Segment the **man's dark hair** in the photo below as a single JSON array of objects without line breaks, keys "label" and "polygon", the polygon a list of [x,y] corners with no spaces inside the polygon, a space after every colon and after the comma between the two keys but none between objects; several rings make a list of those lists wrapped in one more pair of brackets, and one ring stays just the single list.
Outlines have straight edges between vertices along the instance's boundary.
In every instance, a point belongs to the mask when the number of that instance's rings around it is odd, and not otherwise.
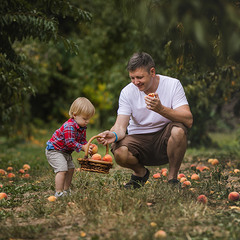
[{"label": "man's dark hair", "polygon": [[127,70],[130,72],[134,71],[139,68],[145,68],[149,74],[152,67],[155,67],[155,65],[154,61],[150,55],[144,52],[140,52],[138,53],[134,53],[130,59],[127,65]]}]

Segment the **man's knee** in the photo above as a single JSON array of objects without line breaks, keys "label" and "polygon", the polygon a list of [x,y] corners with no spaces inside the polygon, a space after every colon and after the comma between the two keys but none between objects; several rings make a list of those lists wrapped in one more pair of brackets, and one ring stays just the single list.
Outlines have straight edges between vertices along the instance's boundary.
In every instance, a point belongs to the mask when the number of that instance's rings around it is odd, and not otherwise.
[{"label": "man's knee", "polygon": [[122,163],[126,163],[128,158],[128,148],[124,146],[123,146],[119,148],[114,151],[114,156],[115,160],[118,164]]},{"label": "man's knee", "polygon": [[181,143],[179,142],[187,141],[187,137],[185,131],[180,127],[173,126],[172,130],[171,131],[171,137],[173,141],[177,142]]}]

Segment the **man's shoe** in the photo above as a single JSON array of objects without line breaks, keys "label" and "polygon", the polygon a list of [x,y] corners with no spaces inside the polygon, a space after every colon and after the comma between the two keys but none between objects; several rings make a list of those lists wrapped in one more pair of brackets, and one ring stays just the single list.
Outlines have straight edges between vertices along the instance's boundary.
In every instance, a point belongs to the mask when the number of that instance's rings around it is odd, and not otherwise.
[{"label": "man's shoe", "polygon": [[172,179],[168,181],[168,184],[174,185],[178,185],[180,183],[179,180],[175,179]]},{"label": "man's shoe", "polygon": [[139,177],[132,174],[131,177],[130,181],[124,185],[124,188],[128,189],[132,188],[134,189],[139,188],[143,186],[144,186],[148,179],[150,174],[150,172],[146,167],[147,172],[146,173],[143,177]]}]

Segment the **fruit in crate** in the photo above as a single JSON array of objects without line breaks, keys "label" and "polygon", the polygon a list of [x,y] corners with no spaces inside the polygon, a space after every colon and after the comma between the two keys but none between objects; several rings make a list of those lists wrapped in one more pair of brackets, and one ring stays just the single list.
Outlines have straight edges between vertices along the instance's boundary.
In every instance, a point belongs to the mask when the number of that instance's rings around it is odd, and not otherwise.
[{"label": "fruit in crate", "polygon": [[100,154],[96,153],[97,154],[93,154],[92,157],[93,160],[101,160],[102,158]]},{"label": "fruit in crate", "polygon": [[108,162],[112,162],[112,156],[110,154],[106,154],[102,159],[104,161]]}]

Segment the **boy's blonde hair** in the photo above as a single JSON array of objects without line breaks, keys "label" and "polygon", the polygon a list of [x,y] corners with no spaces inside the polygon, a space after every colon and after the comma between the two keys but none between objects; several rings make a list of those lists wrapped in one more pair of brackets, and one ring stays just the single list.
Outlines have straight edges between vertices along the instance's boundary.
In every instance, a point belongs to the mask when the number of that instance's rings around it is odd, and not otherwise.
[{"label": "boy's blonde hair", "polygon": [[79,115],[83,115],[89,118],[93,117],[93,116],[95,113],[95,107],[93,105],[87,98],[83,97],[80,97],[76,99],[72,104],[69,111],[69,115],[72,119],[74,114],[75,115],[77,116]]}]

